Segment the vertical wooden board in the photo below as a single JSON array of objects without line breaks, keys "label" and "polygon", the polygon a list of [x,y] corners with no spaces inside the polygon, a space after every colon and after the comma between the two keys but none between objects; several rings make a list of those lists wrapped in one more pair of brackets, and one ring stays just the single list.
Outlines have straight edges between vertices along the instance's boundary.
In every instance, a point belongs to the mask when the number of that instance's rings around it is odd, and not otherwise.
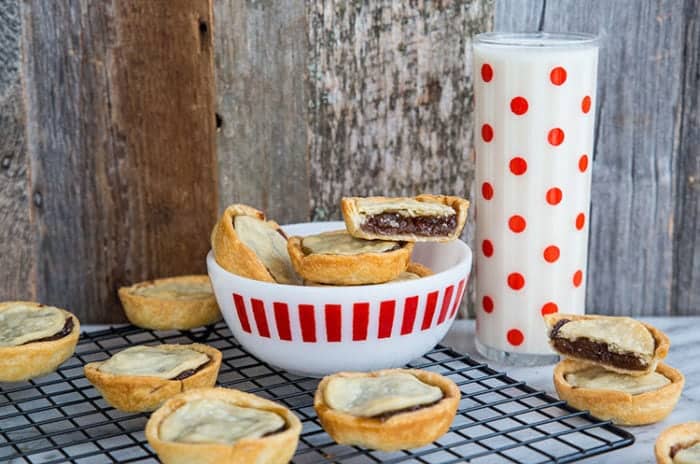
[{"label": "vertical wooden board", "polygon": [[33,256],[33,235],[29,204],[28,171],[29,161],[26,154],[24,126],[25,116],[25,108],[22,94],[20,68],[21,27],[20,8],[19,2],[14,0],[0,1],[0,300],[33,299],[35,295]]},{"label": "vertical wooden board", "polygon": [[674,251],[674,278],[672,308],[675,314],[690,315],[700,315],[700,0],[686,0],[683,15],[686,20],[684,35],[683,59],[686,67],[682,76],[683,85],[681,97],[678,137],[679,143],[679,173],[677,177],[676,204],[674,219],[675,244]]},{"label": "vertical wooden board", "polygon": [[541,31],[543,26],[545,7],[547,3],[546,0],[497,0],[495,11],[495,30],[506,32],[524,32]]},{"label": "vertical wooden board", "polygon": [[37,274],[38,298],[45,302],[67,307],[86,322],[115,322],[125,320],[116,297],[116,288],[126,283],[164,275],[203,272],[209,231],[215,217],[217,205],[214,144],[213,78],[210,1],[196,1],[104,2],[44,2],[36,0],[23,3],[24,71],[28,111],[27,135],[32,170],[31,183],[33,212],[38,230]]},{"label": "vertical wooden board", "polygon": [[[472,155],[473,109],[471,46],[472,35],[492,28],[493,2],[479,0],[422,2],[403,2],[379,1],[350,3],[334,0],[307,2],[309,55],[308,60],[308,125],[312,218],[316,220],[339,219],[339,200],[346,195],[412,195],[423,192],[454,194],[471,198],[475,163]],[[473,208],[464,235],[469,244],[473,242]],[[467,294],[473,299],[473,287],[471,283]]]},{"label": "vertical wooden board", "polygon": [[[682,54],[677,51],[683,47],[683,15],[677,14],[681,0],[657,1],[653,0],[612,2],[601,0],[588,1],[585,7],[575,0],[544,3],[543,30],[602,33],[602,42],[599,69],[595,156],[593,164],[592,200],[587,299],[588,311],[630,315],[669,314],[671,306],[674,192],[678,174],[676,130],[677,108],[682,102],[680,80],[673,77],[682,75]],[[520,11],[513,8],[506,10],[510,20],[499,16],[497,27],[516,24]],[[529,5],[541,5],[538,0]]]},{"label": "vertical wooden board", "polygon": [[223,0],[215,2],[216,39],[217,110],[219,115],[218,148],[221,207],[237,202],[249,204],[265,210],[270,217],[281,223],[304,221],[309,219],[309,189],[305,115],[304,78],[306,71],[306,20],[303,0],[292,0],[283,2],[238,0]]}]

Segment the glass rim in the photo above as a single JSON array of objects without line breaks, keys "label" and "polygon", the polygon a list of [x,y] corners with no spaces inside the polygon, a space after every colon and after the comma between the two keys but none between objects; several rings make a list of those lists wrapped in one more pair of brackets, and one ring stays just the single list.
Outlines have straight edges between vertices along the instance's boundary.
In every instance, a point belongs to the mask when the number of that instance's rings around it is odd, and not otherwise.
[{"label": "glass rim", "polygon": [[585,47],[598,46],[600,39],[600,35],[587,33],[557,32],[519,32],[515,33],[503,32],[487,32],[478,34],[473,37],[473,45],[484,45],[504,47],[537,48],[535,49],[550,48],[581,48]]}]

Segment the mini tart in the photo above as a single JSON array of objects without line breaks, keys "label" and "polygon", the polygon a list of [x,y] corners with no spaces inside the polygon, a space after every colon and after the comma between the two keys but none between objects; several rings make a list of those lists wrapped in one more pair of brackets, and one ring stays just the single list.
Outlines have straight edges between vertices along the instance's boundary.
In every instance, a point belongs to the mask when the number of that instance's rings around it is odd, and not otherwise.
[{"label": "mini tart", "polygon": [[[47,306],[33,302],[13,301],[0,303],[0,313],[22,307],[32,311],[49,310],[65,321],[60,327],[56,326],[57,330],[47,329],[54,333],[37,333],[37,337],[33,341],[29,332],[19,344],[0,346],[0,382],[14,382],[26,380],[48,374],[54,371],[73,354],[80,336],[80,324],[78,318],[66,310]],[[2,324],[0,320],[0,331],[2,331]]]},{"label": "mini tart", "polygon": [[215,323],[221,319],[221,314],[207,275],[191,275],[153,280],[135,284],[129,287],[121,287],[118,293],[128,320],[133,324],[142,328],[156,330],[186,330]]},{"label": "mini tart", "polygon": [[[368,373],[352,372],[343,372],[324,377],[319,384],[315,394],[314,406],[324,430],[339,444],[348,445],[356,445],[375,450],[390,451],[415,448],[429,444],[447,432],[454,419],[461,397],[461,391],[452,381],[437,373],[413,369],[388,369]],[[397,410],[371,417],[359,416],[331,408],[326,397],[326,390],[330,382],[335,378],[380,377],[394,374],[409,374],[428,386],[437,387],[442,391],[442,398],[433,403],[413,408]]]},{"label": "mini tart", "polygon": [[[557,313],[543,316],[549,330],[550,346],[560,354],[569,358],[602,366],[611,371],[629,375],[644,375],[655,371],[657,362],[665,358],[670,346],[670,341],[663,332],[648,324],[626,317],[587,315],[575,315]],[[572,322],[576,325],[567,325]]]},{"label": "mini tart", "polygon": [[[679,400],[684,384],[684,376],[677,370],[663,363],[659,363],[655,372],[667,378],[670,382],[657,389],[637,394],[632,394],[619,390],[573,386],[567,379],[568,375],[590,370],[590,364],[568,359],[561,362],[555,366],[553,377],[554,385],[560,399],[567,401],[570,405],[578,409],[587,410],[595,417],[602,420],[612,420],[615,424],[632,426],[651,424],[662,420],[670,414]],[[632,377],[600,370],[604,372],[626,378],[626,383],[634,379],[640,379],[644,377]]]},{"label": "mini tart", "polygon": [[[306,280],[319,283],[337,285],[357,285],[383,283],[395,279],[407,268],[414,245],[409,242],[372,241],[353,238],[346,231],[340,230],[304,237],[291,237],[288,242],[288,252],[295,269]],[[313,249],[306,246],[313,239]],[[325,246],[326,242],[332,246]]]},{"label": "mini tart", "polygon": [[[301,422],[290,410],[278,404],[254,395],[231,389],[221,388],[205,388],[188,391],[171,398],[152,414],[146,426],[145,433],[147,439],[163,464],[230,464],[249,463],[282,464],[290,461],[296,449],[301,429]],[[275,413],[283,419],[284,429],[259,438],[245,437],[231,444],[212,442],[194,443],[162,440],[161,435],[163,422],[177,410],[190,402],[200,400],[219,400],[235,406],[260,410]]]},{"label": "mini tart", "polygon": [[462,198],[454,196],[423,194],[416,197],[346,197],[341,200],[341,209],[348,232],[354,237],[366,239],[378,239],[413,242],[432,241],[442,242],[456,239],[460,234],[465,224],[469,202]]},{"label": "mini tart", "polygon": [[[218,264],[229,272],[251,279],[268,282],[275,282],[285,284],[300,284],[301,280],[295,273],[286,251],[287,237],[275,221],[267,221],[263,212],[249,206],[235,203],[227,208],[213,230],[211,236],[211,242],[214,256]],[[239,223],[237,228],[237,217]]]},{"label": "mini tart", "polygon": [[689,460],[685,461],[678,459],[674,460],[680,451],[694,446],[700,444],[700,422],[688,422],[675,425],[664,430],[659,436],[656,441],[654,448],[657,464],[676,464],[694,462]]},{"label": "mini tart", "polygon": [[100,367],[108,360],[86,364],[84,370],[85,376],[111,406],[125,412],[141,412],[155,410],[166,400],[181,392],[197,388],[213,386],[216,382],[222,359],[222,355],[220,351],[212,347],[201,344],[192,344],[188,345],[161,345],[157,347],[170,351],[184,349],[190,349],[207,355],[210,359],[207,363],[200,366],[190,375],[180,380],[160,378],[161,377],[110,373],[101,371]]},{"label": "mini tart", "polygon": [[[429,268],[418,263],[411,262],[406,269],[396,278],[386,283],[404,282],[405,281],[414,280],[434,274]],[[305,286],[333,286],[316,282],[305,280],[304,283]]]}]

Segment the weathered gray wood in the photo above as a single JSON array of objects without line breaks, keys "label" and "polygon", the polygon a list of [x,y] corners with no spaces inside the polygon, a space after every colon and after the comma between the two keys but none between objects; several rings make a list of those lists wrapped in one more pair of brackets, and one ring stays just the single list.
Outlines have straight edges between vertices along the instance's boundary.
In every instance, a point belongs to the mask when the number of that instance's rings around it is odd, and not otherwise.
[{"label": "weathered gray wood", "polygon": [[220,117],[217,142],[219,155],[221,208],[231,203],[246,203],[265,210],[268,215],[283,224],[308,219],[310,197],[306,137],[306,99],[304,88],[307,61],[305,0],[251,2],[244,0],[222,0],[215,3],[217,66],[217,110]]},{"label": "weathered gray wood", "polygon": [[24,127],[25,109],[22,94],[20,71],[21,24],[19,0],[1,0],[0,5],[0,261],[0,300],[13,299],[32,299],[35,294],[33,232],[31,219],[28,172],[28,159],[26,155]]},{"label": "weathered gray wood", "polygon": [[[683,312],[700,312],[697,302],[700,273],[697,262],[698,221],[697,217],[698,189],[686,180],[697,172],[697,133],[692,126],[698,117],[697,101],[688,98],[697,86],[697,61],[688,58],[688,53],[697,55],[697,28],[693,39],[687,26],[698,21],[697,7],[682,8],[693,3],[680,0],[588,1],[585,5],[575,0],[551,2],[502,0],[497,9],[496,28],[500,30],[533,29],[536,12],[544,6],[544,14],[536,28],[553,31],[576,31],[601,33],[603,37],[599,71],[597,138],[593,170],[593,181],[587,303],[589,311],[627,315],[671,314],[677,306]],[[679,275],[679,269],[685,269],[685,278]],[[684,296],[673,297],[674,289]],[[686,76],[685,88],[681,76]]]},{"label": "weathered gray wood", "polygon": [[37,244],[35,255],[38,300],[72,309],[84,322],[115,322],[125,320],[115,295],[118,286],[148,278],[205,271],[204,258],[208,248],[208,235],[217,211],[212,23],[211,0],[171,0],[92,2],[48,2],[37,0],[22,3],[24,66],[22,79],[27,105],[27,150],[30,159],[31,205]]},{"label": "weathered gray wood", "polygon": [[677,131],[679,157],[674,220],[674,271],[672,308],[675,314],[700,314],[700,0],[687,0],[682,14],[686,20],[683,41],[684,73],[678,76],[682,81],[680,115],[678,119],[680,124]]}]

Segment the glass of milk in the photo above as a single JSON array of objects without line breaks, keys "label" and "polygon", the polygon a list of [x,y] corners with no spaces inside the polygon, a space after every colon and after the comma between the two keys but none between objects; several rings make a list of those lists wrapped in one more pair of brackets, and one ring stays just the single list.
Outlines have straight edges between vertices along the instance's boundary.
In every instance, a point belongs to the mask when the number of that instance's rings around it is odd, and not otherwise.
[{"label": "glass of milk", "polygon": [[476,347],[488,359],[516,365],[535,365],[555,362],[558,358],[549,348],[542,315],[554,312],[584,314],[591,174],[593,156],[598,44],[597,36],[584,34],[510,33],[483,33],[474,38],[475,145],[476,155],[476,265],[477,295]]}]

